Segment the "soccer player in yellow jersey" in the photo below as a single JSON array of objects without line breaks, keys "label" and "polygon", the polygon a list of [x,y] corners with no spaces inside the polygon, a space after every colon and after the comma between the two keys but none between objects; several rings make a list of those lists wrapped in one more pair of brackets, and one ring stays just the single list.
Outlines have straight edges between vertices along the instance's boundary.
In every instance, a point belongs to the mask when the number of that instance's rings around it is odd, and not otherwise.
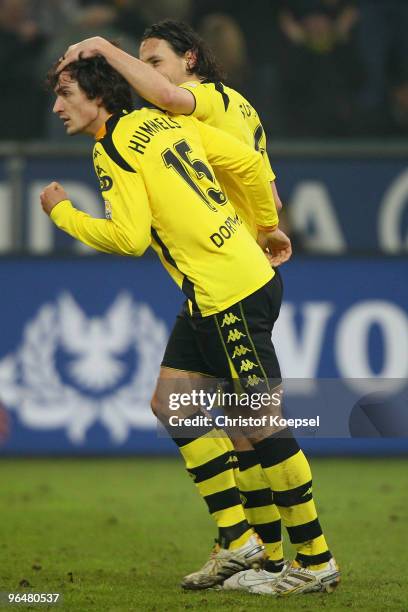
[{"label": "soccer player in yellow jersey", "polygon": [[[159,108],[175,114],[191,115],[211,125],[227,132],[249,145],[262,152],[277,209],[282,207],[276,187],[275,175],[272,171],[266,150],[266,138],[261,121],[255,109],[239,92],[221,83],[222,72],[211,52],[193,30],[186,24],[170,20],[166,20],[152,26],[145,31],[140,49],[140,60],[131,56],[103,38],[95,37],[69,47],[59,66],[59,71],[72,61],[100,54],[126,79],[139,95]],[[220,183],[231,192],[236,191],[240,194],[240,201],[236,203],[241,217],[256,237],[257,231],[252,203],[245,200],[242,196],[239,181],[234,182],[232,175],[220,176]]]},{"label": "soccer player in yellow jersey", "polygon": [[[252,105],[236,91],[222,84],[220,70],[213,56],[195,33],[184,24],[167,20],[153,26],[146,31],[140,52],[142,61],[132,57],[102,38],[92,38],[69,48],[60,65],[59,70],[80,57],[90,57],[98,53],[104,55],[111,65],[124,76],[138,93],[157,106],[170,112],[191,115],[213,126],[228,132],[255,149],[261,151],[277,208],[282,208],[275,184],[275,176],[271,168],[266,150],[266,137],[259,117]],[[272,499],[272,493],[256,454],[248,440],[243,435],[233,437],[236,452],[236,478],[244,500],[246,516],[262,538],[269,558],[266,566],[276,577],[280,575],[284,563],[283,554],[280,514]],[[258,230],[253,202],[248,199],[238,177],[215,167],[216,175],[223,189],[230,195],[243,221],[253,236],[257,238]]]},{"label": "soccer player in yellow jersey", "polygon": [[[268,177],[275,191],[272,172],[265,151],[266,145],[264,132],[256,112],[241,95],[219,82],[216,66],[200,40],[191,29],[181,24],[167,21],[152,27],[147,32],[141,47],[141,57],[154,67],[156,71],[101,39],[91,39],[70,48],[62,65],[80,54],[91,56],[100,51],[106,54],[108,61],[125,76],[141,95],[161,107],[173,112],[184,112],[230,132],[262,152]],[[332,574],[332,561],[318,522],[311,494],[310,472],[303,454],[295,442],[288,438],[287,433],[274,441],[275,449],[282,446],[277,463],[275,484],[271,484],[270,476],[259,454],[244,438],[233,439],[238,451],[239,468],[236,472],[236,480],[244,496],[246,517],[264,539],[270,559],[267,569],[273,574],[263,573],[269,587],[279,578],[283,560],[280,532],[280,513],[297,550],[297,563],[290,570],[293,575],[309,572],[312,584],[318,574]],[[257,235],[256,205],[237,177],[215,165],[215,174],[251,233]],[[185,332],[183,319],[179,317],[163,361],[163,371],[171,368],[170,377],[184,369],[203,372],[190,356],[183,355],[182,364],[174,357],[174,348],[184,343],[188,347],[189,337]],[[298,478],[298,487],[283,481],[283,473],[288,466]],[[184,580],[185,588],[198,588],[194,581],[203,577],[197,572]],[[243,588],[238,581],[232,578],[224,583],[226,588]],[[311,583],[302,576],[303,590],[309,589]],[[286,592],[291,590],[290,582],[279,586]],[[271,490],[273,490],[279,511],[272,503]],[[202,571],[211,572],[214,565],[209,564]],[[219,540],[226,542],[220,528]],[[244,584],[250,584],[247,576]],[[255,582],[259,584],[259,573]]]}]

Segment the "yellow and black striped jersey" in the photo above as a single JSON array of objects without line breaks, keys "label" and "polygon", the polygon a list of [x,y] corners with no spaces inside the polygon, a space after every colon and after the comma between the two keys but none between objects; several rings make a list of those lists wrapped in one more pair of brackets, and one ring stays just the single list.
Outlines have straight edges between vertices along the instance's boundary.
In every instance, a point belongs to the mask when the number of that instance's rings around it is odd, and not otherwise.
[{"label": "yellow and black striped jersey", "polygon": [[260,154],[227,134],[191,117],[167,115],[159,110],[146,108],[127,114],[111,117],[94,148],[94,163],[105,202],[106,219],[95,219],[75,209],[68,200],[59,203],[51,213],[53,221],[72,236],[101,251],[140,256],[151,243],[167,270],[189,299],[191,313],[204,316],[219,312],[254,292],[269,281],[275,275],[264,254],[250,234],[215,178],[212,167],[237,174],[249,199],[253,202],[262,225],[274,226],[278,220],[266,171]]},{"label": "yellow and black striped jersey", "polygon": [[[191,115],[212,126],[227,132],[243,142],[261,152],[263,157],[269,180],[273,181],[276,177],[271,167],[267,152],[266,136],[258,114],[251,104],[237,91],[219,82],[203,82],[193,81],[182,84],[181,87],[190,91],[195,99],[195,109]],[[216,170],[217,177],[223,189],[234,203],[238,212],[252,234],[257,237],[257,225],[261,225],[256,217],[256,208],[253,202],[249,201],[242,189],[242,185],[239,179],[231,173]]]}]

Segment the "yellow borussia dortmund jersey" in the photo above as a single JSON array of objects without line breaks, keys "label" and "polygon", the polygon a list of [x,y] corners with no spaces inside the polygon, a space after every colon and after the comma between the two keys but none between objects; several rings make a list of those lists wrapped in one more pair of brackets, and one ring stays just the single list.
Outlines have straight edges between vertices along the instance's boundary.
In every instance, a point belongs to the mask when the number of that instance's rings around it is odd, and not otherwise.
[{"label": "yellow borussia dortmund jersey", "polygon": [[256,204],[259,216],[269,225],[277,224],[277,215],[261,155],[230,136],[190,117],[180,116],[170,117],[158,110],[145,108],[126,115],[110,117],[106,125],[106,134],[94,146],[94,162],[105,204],[106,219],[95,219],[75,209],[67,199],[53,209],[51,217],[58,226],[85,243],[101,251],[140,256],[151,242],[167,270],[191,302],[191,312],[206,316],[220,311],[252,293],[265,284],[274,274],[261,250],[245,227],[230,201],[225,196],[215,178],[211,166],[237,173],[241,178],[246,193]]},{"label": "yellow borussia dortmund jersey", "polygon": [[[223,130],[249,145],[262,153],[269,180],[273,181],[276,177],[271,167],[266,150],[266,136],[257,112],[247,100],[235,90],[224,85],[220,82],[212,83],[192,81],[180,86],[189,90],[195,98],[195,108],[192,115],[198,119],[212,126]],[[217,179],[230,198],[235,204],[240,215],[253,235],[257,237],[257,225],[263,225],[256,217],[256,210],[252,202],[248,200],[243,192],[241,183],[233,174],[216,170]]]}]

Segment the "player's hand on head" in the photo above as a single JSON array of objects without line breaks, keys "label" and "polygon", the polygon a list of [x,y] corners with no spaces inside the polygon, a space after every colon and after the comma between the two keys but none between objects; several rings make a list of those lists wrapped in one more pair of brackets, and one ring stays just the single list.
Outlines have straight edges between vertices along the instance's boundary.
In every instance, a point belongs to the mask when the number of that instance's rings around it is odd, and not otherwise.
[{"label": "player's hand on head", "polygon": [[107,41],[101,37],[95,36],[84,40],[78,43],[69,46],[64,55],[59,60],[57,71],[60,72],[69,64],[80,59],[85,59],[102,53],[104,45]]},{"label": "player's hand on head", "polygon": [[290,259],[292,252],[291,242],[287,235],[278,228],[272,231],[258,231],[258,242],[265,254],[271,266],[276,267],[284,263]]},{"label": "player's hand on head", "polygon": [[60,184],[54,181],[45,188],[40,195],[40,199],[42,207],[45,213],[49,215],[54,207],[60,202],[64,200],[68,199],[67,194],[63,188]]}]

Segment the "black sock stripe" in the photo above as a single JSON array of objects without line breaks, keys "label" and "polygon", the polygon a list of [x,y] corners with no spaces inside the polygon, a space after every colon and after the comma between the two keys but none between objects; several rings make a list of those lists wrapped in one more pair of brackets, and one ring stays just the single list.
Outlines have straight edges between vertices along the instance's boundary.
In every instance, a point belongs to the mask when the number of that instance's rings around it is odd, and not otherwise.
[{"label": "black sock stripe", "polygon": [[327,562],[331,560],[332,556],[331,552],[328,550],[324,552],[316,555],[306,555],[302,553],[297,553],[296,557],[296,561],[298,561],[302,566],[306,567],[309,565],[316,565]]},{"label": "black sock stripe", "polygon": [[261,538],[264,543],[275,543],[280,542],[282,538],[281,529],[281,519],[273,522],[260,524],[250,524]]},{"label": "black sock stripe", "polygon": [[268,506],[273,504],[272,491],[268,488],[256,490],[248,491],[240,491],[241,499],[243,501],[243,505],[246,509],[263,507],[264,506]]},{"label": "black sock stripe", "polygon": [[259,442],[254,445],[255,449],[256,450],[261,464],[263,468],[271,467],[284,461],[295,455],[300,449],[300,448],[290,429],[287,428],[279,432],[278,432]]},{"label": "black sock stripe", "polygon": [[311,480],[306,483],[295,488],[285,491],[273,491],[273,502],[279,507],[289,507],[301,504],[310,501],[313,497],[311,489],[312,487],[312,482]]},{"label": "black sock stripe", "polygon": [[228,527],[219,527],[218,532],[218,539],[220,544],[223,548],[227,548],[232,541],[237,539],[243,535],[250,527],[247,521],[244,520],[240,522]]},{"label": "black sock stripe", "polygon": [[206,480],[235,467],[236,464],[235,453],[228,451],[200,466],[188,469],[188,471],[193,477],[194,482],[197,484]]},{"label": "black sock stripe", "polygon": [[289,537],[292,544],[298,544],[309,541],[318,537],[322,535],[322,530],[318,518],[308,523],[292,527],[287,527]]},{"label": "black sock stripe", "polygon": [[171,435],[171,431],[165,426],[167,430],[172,438],[173,442],[180,448],[190,443],[197,439],[198,438],[178,438],[174,437]]},{"label": "black sock stripe", "polygon": [[209,509],[209,511],[211,514],[220,510],[224,510],[231,507],[242,504],[241,502],[238,489],[235,487],[231,487],[231,488],[212,494],[205,496],[204,497]]},{"label": "black sock stripe", "polygon": [[236,451],[236,455],[238,463],[239,470],[242,472],[256,465],[259,465],[259,459],[257,454],[255,450],[250,450],[248,451]]}]

